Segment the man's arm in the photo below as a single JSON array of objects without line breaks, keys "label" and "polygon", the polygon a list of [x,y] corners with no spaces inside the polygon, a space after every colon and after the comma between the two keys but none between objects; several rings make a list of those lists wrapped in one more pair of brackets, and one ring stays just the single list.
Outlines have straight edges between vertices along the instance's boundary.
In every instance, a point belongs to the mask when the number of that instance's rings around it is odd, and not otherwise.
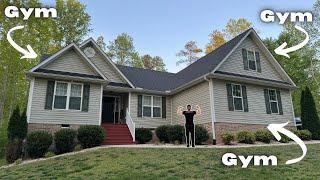
[{"label": "man's arm", "polygon": [[183,109],[182,111],[183,107],[181,106],[180,105],[177,109],[177,114],[182,116],[183,114]]},{"label": "man's arm", "polygon": [[196,105],[196,113],[197,115],[201,115],[201,109],[199,105]]}]

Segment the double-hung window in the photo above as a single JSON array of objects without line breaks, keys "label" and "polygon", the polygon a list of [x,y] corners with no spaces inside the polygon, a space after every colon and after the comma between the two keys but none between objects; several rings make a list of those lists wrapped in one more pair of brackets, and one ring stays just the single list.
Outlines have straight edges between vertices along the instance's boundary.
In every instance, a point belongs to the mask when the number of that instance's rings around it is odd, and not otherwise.
[{"label": "double-hung window", "polygon": [[59,82],[58,80],[55,85],[54,98],[53,105],[54,109],[76,110],[81,110],[82,101],[83,91],[83,84],[77,83]]},{"label": "double-hung window", "polygon": [[145,95],[143,96],[142,105],[142,111],[143,117],[161,117],[162,109],[162,97],[156,96],[151,96]]},{"label": "double-hung window", "polygon": [[271,113],[279,114],[277,113],[279,113],[278,106],[278,101],[276,90],[272,89],[270,89],[268,90],[269,98]]},{"label": "double-hung window", "polygon": [[242,92],[241,85],[237,84],[233,84],[231,85],[232,87],[232,92],[234,107],[235,110],[239,111],[243,111],[243,101]]},{"label": "double-hung window", "polygon": [[248,63],[249,70],[251,70],[256,71],[257,69],[256,60],[255,53],[252,51],[247,51]]}]

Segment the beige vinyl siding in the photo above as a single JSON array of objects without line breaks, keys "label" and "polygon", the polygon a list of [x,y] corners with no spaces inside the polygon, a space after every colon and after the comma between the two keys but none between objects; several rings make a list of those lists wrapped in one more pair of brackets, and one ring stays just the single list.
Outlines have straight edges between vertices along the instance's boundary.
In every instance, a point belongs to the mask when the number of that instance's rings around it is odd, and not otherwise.
[{"label": "beige vinyl siding", "polygon": [[32,98],[31,111],[29,123],[33,123],[56,124],[81,124],[100,125],[99,120],[101,115],[100,111],[101,91],[101,85],[97,84],[90,84],[90,88],[89,111],[87,112],[67,110],[48,110],[44,109],[45,105],[46,94],[47,84],[47,80],[43,79],[35,78],[34,89]]},{"label": "beige vinyl siding", "polygon": [[289,90],[280,89],[283,111],[283,115],[273,114],[267,114],[266,109],[264,95],[264,89],[269,87],[257,86],[259,85],[246,84],[242,83],[242,85],[246,85],[247,92],[248,104],[249,112],[245,112],[229,111],[228,106],[227,94],[226,85],[227,81],[213,79],[213,88],[215,111],[216,122],[236,123],[259,124],[264,124],[266,125],[272,123],[284,123],[293,120],[292,103]]},{"label": "beige vinyl siding", "polygon": [[171,123],[171,118],[170,120],[171,114],[171,101],[170,97],[167,97],[166,100],[166,118],[159,118],[143,117],[139,117],[137,116],[138,108],[137,109],[138,103],[138,93],[131,93],[130,108],[130,115],[133,121],[135,122],[136,128],[142,128],[140,127],[147,128],[155,128],[159,126],[169,124]]},{"label": "beige vinyl siding", "polygon": [[73,49],[71,49],[64,53],[61,57],[60,57],[50,63],[43,68],[52,70],[68,72],[76,73],[93,75],[97,75],[97,74],[83,58],[84,57],[80,57]]},{"label": "beige vinyl siding", "polygon": [[172,97],[172,118],[173,124],[184,124],[185,122],[184,116],[178,115],[177,115],[176,111],[179,106],[182,106],[186,111],[186,107],[189,103],[194,109],[197,104],[201,107],[202,113],[201,115],[196,115],[194,118],[194,123],[197,124],[201,124],[211,122],[211,115],[210,100],[209,83],[206,81],[203,82],[198,84],[194,86],[176,94]]},{"label": "beige vinyl siding", "polygon": [[[96,66],[100,71],[100,72],[104,74],[108,79],[109,80],[113,82],[125,83],[126,82],[122,79],[120,74],[114,69],[110,63],[111,62],[107,62],[108,60],[96,49],[95,48],[96,54],[94,57],[88,59],[91,59],[92,63],[94,63]],[[84,49],[89,46],[85,46],[87,47],[82,48],[83,51]],[[92,48],[94,48],[93,46]]]},{"label": "beige vinyl siding", "polygon": [[[268,61],[266,57],[258,47],[249,35],[239,46],[227,59],[218,69],[218,71],[230,72],[233,73],[245,75],[258,77],[263,78],[276,80],[280,81],[284,81],[281,77],[280,75],[275,69],[272,64]],[[242,48],[244,48],[247,50],[252,51],[256,51],[260,53],[261,69],[261,73],[255,71],[249,70],[244,70],[243,60],[242,55]]]}]

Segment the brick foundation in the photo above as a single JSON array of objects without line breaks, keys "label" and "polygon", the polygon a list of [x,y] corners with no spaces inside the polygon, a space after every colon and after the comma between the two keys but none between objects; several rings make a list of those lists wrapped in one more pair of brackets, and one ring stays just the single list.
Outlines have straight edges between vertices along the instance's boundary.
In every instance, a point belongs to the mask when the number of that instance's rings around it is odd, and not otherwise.
[{"label": "brick foundation", "polygon": [[[47,124],[33,123],[29,123],[28,126],[28,132],[39,131],[45,131],[50,133],[53,134],[59,130],[61,129],[61,124]],[[70,124],[70,128],[75,130],[79,128],[81,126],[79,125]]]},{"label": "brick foundation", "polygon": [[221,134],[226,133],[233,133],[236,137],[237,132],[241,131],[245,131],[254,132],[261,129],[266,129],[267,125],[255,124],[249,124],[231,123],[223,123],[217,122],[213,125],[215,125],[216,143],[219,144],[221,144],[222,143]]}]

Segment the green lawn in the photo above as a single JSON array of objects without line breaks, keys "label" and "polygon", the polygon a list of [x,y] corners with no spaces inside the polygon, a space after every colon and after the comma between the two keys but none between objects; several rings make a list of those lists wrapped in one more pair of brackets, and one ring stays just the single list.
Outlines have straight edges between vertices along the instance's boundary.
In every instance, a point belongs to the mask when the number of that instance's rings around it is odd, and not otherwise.
[{"label": "green lawn", "polygon": [[[223,179],[318,179],[320,176],[320,144],[308,145],[308,155],[300,162],[293,165],[283,165],[286,160],[301,156],[301,149],[297,146],[258,147],[254,148],[220,149],[170,149],[114,148],[102,149],[91,152],[65,157],[60,157],[55,159],[18,166],[0,170],[0,177],[6,179],[30,178],[35,179],[63,178],[76,179],[102,179],[106,178],[117,179],[153,179],[157,178],[176,179],[186,178]],[[276,155],[278,158],[278,166],[269,167],[255,167],[251,166],[247,169],[243,169],[239,166],[235,167],[227,167],[221,164],[221,159],[222,155],[227,152],[232,152],[239,155]]]}]

